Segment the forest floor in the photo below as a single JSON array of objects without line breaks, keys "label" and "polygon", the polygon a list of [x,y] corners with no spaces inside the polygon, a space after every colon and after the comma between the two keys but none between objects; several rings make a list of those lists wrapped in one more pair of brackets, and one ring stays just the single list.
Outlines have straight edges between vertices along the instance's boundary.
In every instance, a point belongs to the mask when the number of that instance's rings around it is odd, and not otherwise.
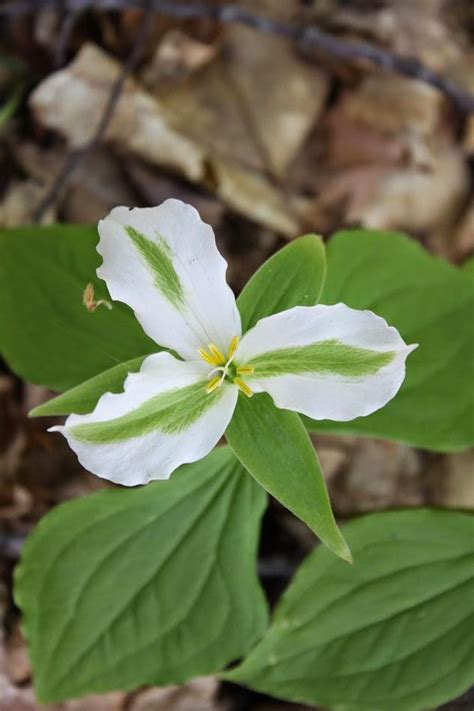
[{"label": "forest floor", "polygon": [[[284,0],[240,1],[239,8],[257,18],[256,22],[223,22],[209,12],[188,20],[130,7],[133,3],[117,2],[115,11],[105,10],[106,3],[48,3],[0,2],[0,227],[57,222],[93,224],[117,205],[155,205],[172,196],[192,203],[215,229],[219,247],[229,262],[229,280],[236,293],[266,257],[294,237],[312,230],[326,238],[338,229],[356,226],[407,232],[433,253],[461,265],[474,251],[474,108],[467,94],[474,95],[474,7],[471,0],[323,0],[289,3]],[[56,504],[107,486],[103,481],[83,471],[62,438],[47,435],[43,422],[27,419],[28,410],[51,396],[45,389],[20,381],[0,360],[0,696],[0,711],[237,711],[300,708],[205,678],[179,688],[147,689],[130,694],[120,692],[44,707],[35,703],[29,664],[11,592],[12,573],[25,539],[38,520]],[[341,522],[367,511],[425,505],[474,508],[474,451],[442,456],[386,441],[346,437],[315,436],[336,515]],[[265,517],[259,562],[261,578],[272,602],[277,599],[299,562],[316,543],[308,529],[273,501]],[[472,710],[474,694],[442,708]],[[378,50],[375,64],[364,51],[354,52],[354,42]],[[281,31],[262,32],[261,16],[269,17]]]}]

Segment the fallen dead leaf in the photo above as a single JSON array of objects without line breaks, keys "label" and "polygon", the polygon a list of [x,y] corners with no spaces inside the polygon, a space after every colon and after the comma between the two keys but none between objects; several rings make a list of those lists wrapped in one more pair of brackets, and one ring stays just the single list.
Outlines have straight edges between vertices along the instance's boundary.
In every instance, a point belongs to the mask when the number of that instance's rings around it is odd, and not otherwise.
[{"label": "fallen dead leaf", "polygon": [[374,188],[372,195],[366,204],[354,205],[348,212],[349,221],[356,222],[373,229],[409,229],[413,232],[430,231],[455,221],[468,192],[468,174],[463,155],[456,147],[446,146],[433,153],[431,170],[423,170],[412,168],[389,171]]},{"label": "fallen dead leaf", "polygon": [[437,135],[441,129],[448,130],[446,118],[446,99],[442,93],[423,82],[405,78],[392,74],[378,73],[366,76],[355,90],[346,90],[338,105],[338,110],[349,123],[370,127],[378,134],[389,134],[397,136],[408,131],[427,137]]},{"label": "fallen dead leaf", "polygon": [[[200,94],[199,81],[192,92],[189,86],[184,93],[178,88],[158,99],[143,91],[134,80],[128,80],[105,136],[106,141],[119,148],[122,154],[125,150],[151,163],[176,170],[193,182],[203,183],[214,190],[229,206],[283,234],[293,236],[298,232],[299,223],[293,212],[282,200],[281,192],[260,172],[239,167],[234,159],[227,165],[223,157],[217,157],[220,151],[239,154],[239,163],[247,161],[256,168],[262,168],[262,163],[247,131],[245,121],[233,120],[239,114],[219,98],[217,107],[209,98],[215,90],[220,97],[228,89],[222,75],[211,65],[207,70],[204,94]],[[120,71],[120,64],[96,47],[87,43],[69,66],[45,79],[32,94],[30,104],[37,120],[49,129],[56,130],[67,139],[71,148],[83,147],[93,135],[105,105],[110,88]]]},{"label": "fallen dead leaf", "polygon": [[217,195],[236,211],[244,214],[251,219],[291,238],[297,236],[300,229],[300,222],[296,213],[292,208],[288,206],[287,199],[281,190],[273,186],[259,173],[244,169],[236,164],[215,159],[212,164],[212,177]]},{"label": "fallen dead leaf", "polygon": [[226,711],[231,709],[226,702],[216,700],[219,681],[212,677],[201,677],[181,686],[174,686],[159,688],[152,688],[138,694],[130,707],[130,711]]},{"label": "fallen dead leaf", "polygon": [[432,495],[431,504],[451,508],[474,509],[474,448],[464,452],[447,455],[442,461],[440,466],[429,482]]},{"label": "fallen dead leaf", "polygon": [[[87,144],[93,136],[103,113],[111,88],[121,71],[120,64],[93,44],[85,44],[68,67],[49,76],[37,87],[30,98],[30,105],[38,121],[49,128],[57,131],[67,139],[71,148],[78,148]],[[198,180],[203,172],[203,153],[198,146],[173,130],[165,119],[159,101],[140,89],[134,80],[128,79],[106,133],[106,140],[124,147],[147,160],[179,170],[190,179]]]},{"label": "fallen dead leaf", "polygon": [[8,637],[5,644],[5,670],[8,677],[13,684],[21,684],[25,682],[30,678],[31,672],[28,656],[26,642],[21,632],[19,624],[17,622],[12,633]]},{"label": "fallen dead leaf", "polygon": [[[12,181],[6,191],[0,204],[0,227],[14,227],[31,223],[33,219],[32,212],[37,204],[41,201],[45,194],[45,188],[32,179],[20,181]],[[56,216],[55,208],[50,208],[43,217],[42,224],[51,224],[55,222]]]},{"label": "fallen dead leaf", "polygon": [[167,86],[170,87],[190,77],[193,73],[209,64],[216,55],[219,48],[218,43],[210,44],[197,40],[179,29],[172,29],[165,33],[155,50],[152,59],[140,75],[143,83],[149,90],[153,91]]},{"label": "fallen dead leaf", "polygon": [[346,466],[341,470],[329,482],[330,495],[336,513],[343,516],[368,511],[404,506],[415,506],[425,504],[423,487],[421,483],[422,469],[420,457],[416,451],[409,447],[397,443],[368,439],[354,439],[353,447]]},{"label": "fallen dead leaf", "polygon": [[474,251],[474,202],[471,201],[471,203],[465,213],[458,228],[454,239],[455,245],[455,256],[459,259],[464,259]]},{"label": "fallen dead leaf", "polygon": [[313,126],[318,120],[325,105],[329,89],[329,77],[323,70],[299,57],[291,43],[284,38],[258,33],[254,30],[241,26],[232,26],[228,32],[226,60],[229,74],[234,83],[234,102],[241,103],[241,108],[251,123],[255,139],[259,144],[266,168],[277,177],[284,178],[291,162],[299,151]]}]

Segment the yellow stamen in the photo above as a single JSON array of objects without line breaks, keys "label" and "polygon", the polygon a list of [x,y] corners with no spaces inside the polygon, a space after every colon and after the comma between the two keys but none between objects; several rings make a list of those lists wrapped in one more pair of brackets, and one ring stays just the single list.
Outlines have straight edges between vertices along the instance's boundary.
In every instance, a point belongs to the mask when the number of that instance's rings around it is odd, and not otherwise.
[{"label": "yellow stamen", "polygon": [[236,370],[237,374],[240,375],[251,375],[255,372],[255,368],[251,366],[238,366]]},{"label": "yellow stamen", "polygon": [[238,336],[236,336],[232,338],[228,352],[228,353],[227,357],[229,361],[234,355],[237,349],[240,340]]},{"label": "yellow stamen", "polygon": [[222,381],[222,380],[221,376],[217,376],[213,378],[212,378],[207,385],[206,390],[207,394],[211,393],[219,387]]},{"label": "yellow stamen", "polygon": [[233,380],[234,383],[239,389],[242,392],[249,398],[253,396],[253,392],[250,388],[241,378],[237,377]]},{"label": "yellow stamen", "polygon": [[205,349],[199,347],[198,352],[201,358],[209,364],[214,366],[218,365],[214,356],[209,354]]},{"label": "yellow stamen", "polygon": [[210,352],[215,358],[215,364],[217,365],[221,365],[225,364],[226,361],[225,357],[216,345],[211,343],[210,345],[209,343],[208,349]]}]

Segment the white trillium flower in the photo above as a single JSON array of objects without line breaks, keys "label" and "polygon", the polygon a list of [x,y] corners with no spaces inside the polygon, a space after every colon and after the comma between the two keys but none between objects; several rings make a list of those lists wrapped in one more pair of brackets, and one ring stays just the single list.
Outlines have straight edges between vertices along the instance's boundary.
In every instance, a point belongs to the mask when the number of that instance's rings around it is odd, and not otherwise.
[{"label": "white trillium flower", "polygon": [[196,461],[208,454],[222,437],[232,417],[240,393],[249,397],[255,393],[268,392],[277,407],[299,412],[314,419],[348,420],[375,412],[395,396],[405,377],[405,359],[416,346],[407,346],[396,329],[388,326],[385,320],[371,312],[355,310],[343,304],[293,308],[262,319],[242,336],[240,315],[233,294],[225,279],[227,264],[217,249],[212,228],[201,220],[195,208],[173,199],[153,208],[115,208],[99,225],[98,251],[104,260],[96,274],[105,280],[112,298],[130,305],[147,335],[161,346],[174,351],[182,360],[165,351],[145,357],[139,372],[127,375],[122,394],[104,393],[91,414],[69,416],[64,426],[50,428],[62,432],[84,467],[99,476],[130,487],[157,479],[166,479],[179,465]]}]

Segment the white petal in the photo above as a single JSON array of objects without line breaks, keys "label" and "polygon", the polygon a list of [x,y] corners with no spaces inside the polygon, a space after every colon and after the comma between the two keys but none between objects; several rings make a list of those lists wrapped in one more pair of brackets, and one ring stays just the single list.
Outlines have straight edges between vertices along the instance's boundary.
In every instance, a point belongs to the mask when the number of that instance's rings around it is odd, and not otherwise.
[{"label": "white petal", "polygon": [[112,298],[126,303],[133,309],[145,332],[160,345],[176,351],[185,359],[196,359],[198,348],[205,348],[213,342],[225,353],[233,337],[241,334],[240,317],[233,294],[225,279],[227,263],[217,250],[212,227],[202,222],[195,208],[178,200],[171,199],[154,208],[136,208],[116,207],[99,225],[100,242],[97,249],[104,259],[96,274],[105,280]]},{"label": "white petal", "polygon": [[384,406],[398,391],[405,377],[405,359],[417,345],[407,346],[396,329],[388,326],[385,320],[369,311],[354,310],[343,304],[331,306],[297,307],[263,319],[244,335],[235,356],[236,366],[250,365],[255,367],[254,374],[242,376],[254,392],[268,391],[278,407],[296,411],[315,419],[328,419],[343,421],[367,415]]},{"label": "white petal", "polygon": [[[128,486],[143,484],[155,479],[166,479],[179,465],[199,460],[212,450],[224,432],[233,414],[238,394],[237,387],[227,383],[209,395],[204,391],[210,367],[203,362],[182,362],[165,352],[144,359],[140,372],[127,375],[123,394],[106,393],[100,399],[94,411],[87,415],[70,415],[64,427],[52,427],[52,431],[61,431],[85,468],[103,478]],[[181,398],[181,402],[176,403],[176,398]]]}]

